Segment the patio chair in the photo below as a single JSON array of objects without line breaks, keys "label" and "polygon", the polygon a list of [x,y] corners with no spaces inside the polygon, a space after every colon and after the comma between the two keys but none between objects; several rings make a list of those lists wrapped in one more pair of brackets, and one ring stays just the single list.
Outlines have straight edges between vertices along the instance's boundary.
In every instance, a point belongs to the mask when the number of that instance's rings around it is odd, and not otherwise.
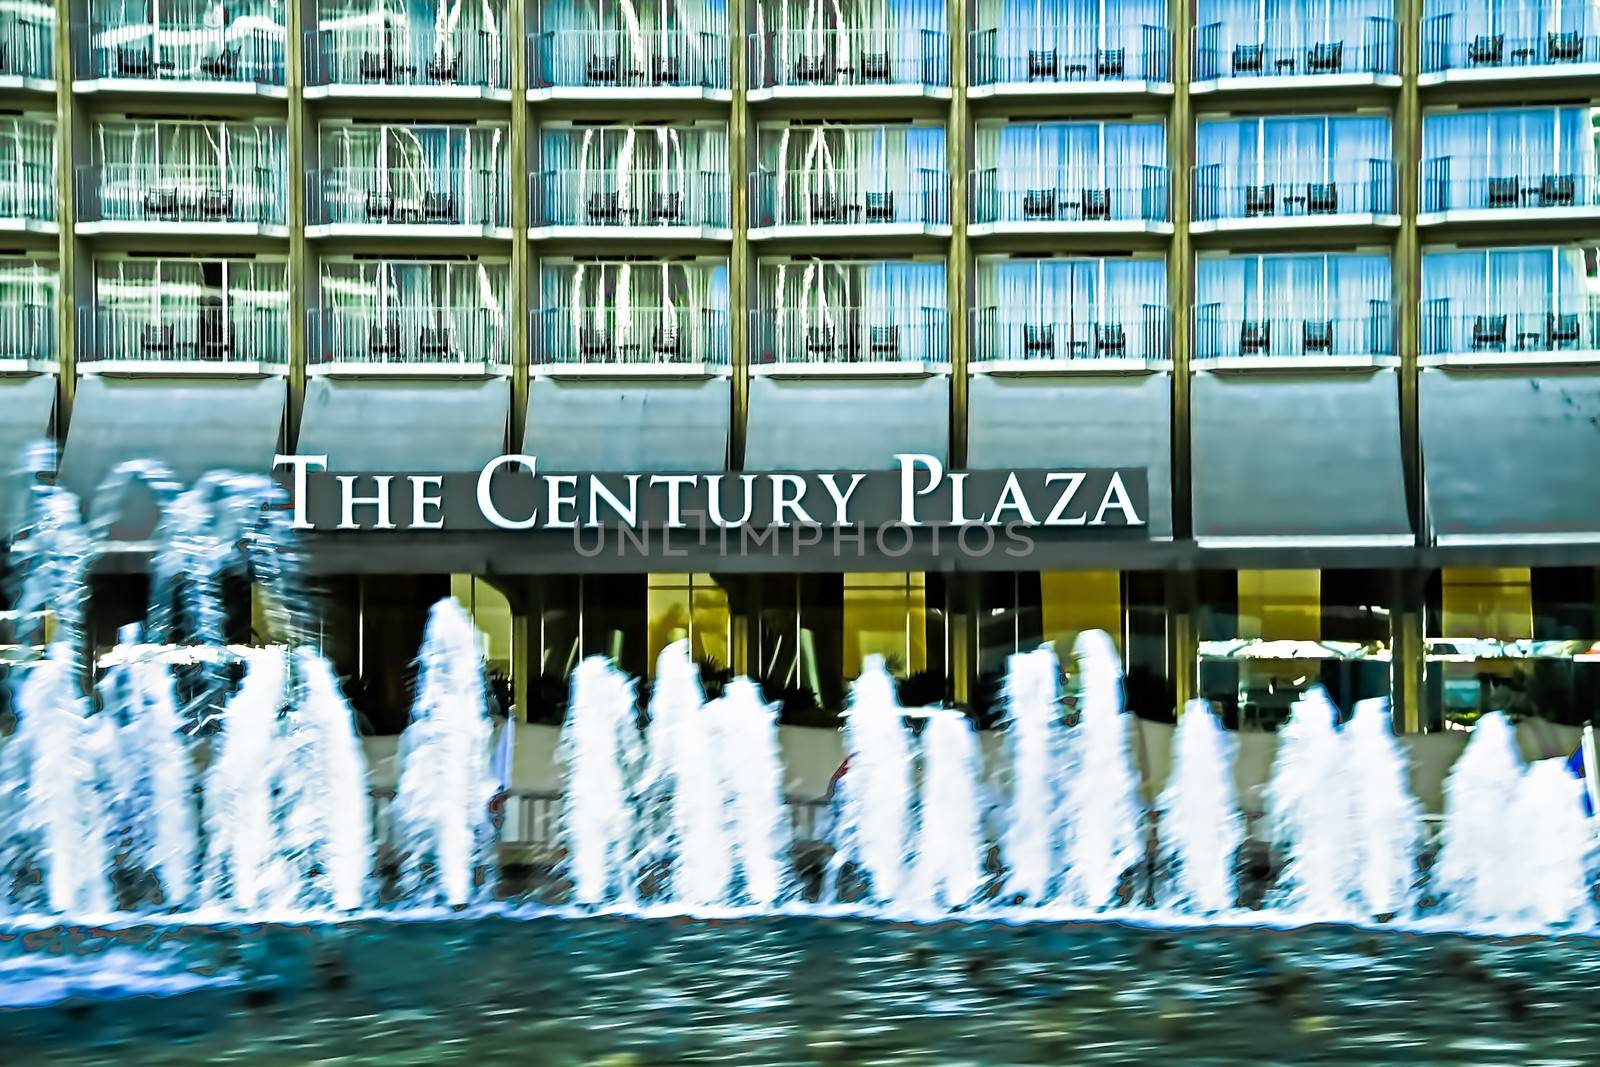
[{"label": "patio chair", "polygon": [[1030,49],[1027,54],[1027,81],[1042,80],[1055,80],[1058,75],[1058,57],[1056,49],[1038,50]]},{"label": "patio chair", "polygon": [[204,221],[222,221],[232,218],[234,206],[234,194],[232,190],[206,189],[200,193],[195,203],[196,213]]},{"label": "patio chair", "polygon": [[1246,320],[1241,325],[1239,350],[1242,356],[1269,354],[1271,343],[1271,321],[1258,321]]},{"label": "patio chair", "polygon": [[620,84],[620,57],[614,54],[610,55],[591,54],[586,57],[585,66],[585,80],[587,84],[601,86],[614,86]]},{"label": "patio chair", "polygon": [[590,194],[587,206],[587,215],[591,225],[620,225],[636,217],[636,212],[632,209],[625,209],[622,205],[619,191],[603,191]]},{"label": "patio chair", "polygon": [[1522,192],[1520,180],[1514,177],[1490,177],[1488,181],[1488,207],[1493,208],[1514,208],[1521,206]]},{"label": "patio chair", "polygon": [[1583,55],[1583,37],[1578,31],[1568,31],[1564,32],[1551,32],[1547,34],[1547,60],[1552,63],[1573,62],[1581,60]]},{"label": "patio chair", "polygon": [[895,221],[895,200],[893,191],[887,192],[866,192],[865,197],[865,218],[867,222],[889,223]]},{"label": "patio chair", "polygon": [[579,332],[579,349],[582,360],[607,362],[612,360],[614,352],[611,337],[607,332],[589,327],[582,327]]},{"label": "patio chair", "polygon": [[1302,322],[1302,354],[1331,354],[1333,342],[1333,324],[1331,320],[1308,320]]},{"label": "patio chair", "polygon": [[1306,209],[1309,214],[1336,214],[1338,210],[1338,193],[1336,183],[1314,183],[1307,186],[1307,202]]},{"label": "patio chair", "polygon": [[1024,221],[1049,221],[1054,219],[1056,214],[1056,191],[1052,189],[1029,189],[1025,191],[1022,203],[1022,214]]},{"label": "patio chair", "polygon": [[199,68],[202,74],[208,77],[220,80],[231,80],[237,77],[240,59],[240,50],[236,47],[225,49],[219,53],[202,57],[199,62]]},{"label": "patio chair", "polygon": [[368,191],[365,197],[365,215],[368,222],[384,222],[391,221],[395,214],[395,198],[392,191]]},{"label": "patio chair", "polygon": [[805,332],[805,350],[807,355],[811,357],[820,357],[825,360],[832,358],[836,350],[836,335],[833,327],[808,327]]},{"label": "patio chair", "polygon": [[451,338],[451,331],[446,325],[423,326],[419,331],[418,344],[419,360],[426,362],[455,362],[456,355]]},{"label": "patio chair", "polygon": [[358,71],[360,80],[366,82],[394,82],[397,66],[393,49],[385,48],[381,52],[363,51],[358,62]]},{"label": "patio chair", "polygon": [[1095,325],[1094,353],[1097,358],[1122,358],[1126,356],[1126,335],[1122,323],[1107,323]]},{"label": "patio chair", "polygon": [[863,53],[860,58],[861,78],[863,82],[886,83],[890,81],[891,66],[889,53],[885,51]]},{"label": "patio chair", "polygon": [[651,343],[651,355],[658,361],[676,361],[682,357],[682,338],[677,323],[656,326],[652,332]]},{"label": "patio chair", "polygon": [[146,48],[137,48],[120,45],[115,50],[115,73],[117,77],[138,78],[150,78],[156,75],[156,64],[151,51]]},{"label": "patio chair", "polygon": [[141,334],[140,349],[142,357],[146,359],[171,359],[174,354],[174,328],[170,325],[158,325],[148,324],[143,327]]},{"label": "patio chair", "polygon": [[1276,190],[1274,185],[1264,185],[1262,186],[1246,186],[1243,191],[1245,216],[1249,218],[1276,214]]},{"label": "patio chair", "polygon": [[220,307],[202,307],[198,322],[196,349],[196,359],[206,362],[222,362],[231,358],[233,347],[231,333],[227,323],[222,317]]},{"label": "patio chair", "polygon": [[1259,75],[1263,73],[1264,51],[1262,45],[1235,45],[1231,56],[1232,74],[1236,76]]},{"label": "patio chair", "polygon": [[1096,70],[1097,77],[1101,79],[1122,79],[1125,75],[1126,59],[1125,48],[1102,49],[1097,52]]},{"label": "patio chair", "polygon": [[1538,201],[1540,207],[1572,207],[1576,199],[1576,179],[1574,175],[1543,175],[1538,192]]},{"label": "patio chair", "polygon": [[1343,42],[1338,42],[1315,44],[1307,53],[1306,66],[1307,73],[1314,75],[1340,73],[1342,68]]},{"label": "patio chair", "polygon": [[1102,188],[1098,189],[1085,188],[1082,193],[1082,198],[1080,202],[1080,215],[1083,221],[1105,221],[1110,219],[1110,190]]},{"label": "patio chair", "polygon": [[1492,35],[1476,35],[1468,50],[1469,63],[1474,66],[1487,65],[1498,65],[1503,63],[1505,38],[1503,33]]},{"label": "patio chair", "polygon": [[456,197],[450,193],[423,192],[420,211],[423,222],[433,224],[449,224],[459,221]]},{"label": "patio chair", "polygon": [[178,213],[178,194],[175,188],[156,188],[145,191],[142,198],[143,209],[146,218],[164,221],[170,221],[176,218]]},{"label": "patio chair", "polygon": [[425,74],[429,82],[441,84],[457,84],[460,80],[460,54],[449,55],[439,52],[430,57],[425,65]]},{"label": "patio chair", "polygon": [[401,358],[401,348],[398,324],[391,321],[372,325],[369,329],[368,350],[370,358],[376,362],[398,362]]},{"label": "patio chair", "polygon": [[651,83],[658,86],[669,85],[678,85],[683,83],[682,63],[679,55],[656,55],[651,60],[650,77]]},{"label": "patio chair", "polygon": [[825,56],[810,56],[804,54],[796,58],[793,67],[793,77],[796,84],[816,84],[832,80],[833,74],[832,66]]},{"label": "patio chair", "polygon": [[676,192],[651,194],[647,218],[652,225],[679,225],[683,223],[682,194]]},{"label": "patio chair", "polygon": [[1030,323],[1023,326],[1023,353],[1025,358],[1052,358],[1055,353],[1055,336],[1054,325],[1049,323],[1035,324]]},{"label": "patio chair", "polygon": [[846,221],[846,210],[836,193],[811,193],[810,198],[810,220],[811,224],[824,223],[842,223]]},{"label": "patio chair", "polygon": [[1569,349],[1581,348],[1581,322],[1580,315],[1575,313],[1548,313],[1546,326],[1547,346],[1550,350]]},{"label": "patio chair", "polygon": [[868,333],[869,349],[869,358],[875,361],[891,361],[899,358],[899,327],[894,325],[884,325],[880,326],[871,326]]},{"label": "patio chair", "polygon": [[1503,315],[1475,316],[1472,327],[1471,350],[1476,351],[1504,351],[1507,337],[1507,317]]}]

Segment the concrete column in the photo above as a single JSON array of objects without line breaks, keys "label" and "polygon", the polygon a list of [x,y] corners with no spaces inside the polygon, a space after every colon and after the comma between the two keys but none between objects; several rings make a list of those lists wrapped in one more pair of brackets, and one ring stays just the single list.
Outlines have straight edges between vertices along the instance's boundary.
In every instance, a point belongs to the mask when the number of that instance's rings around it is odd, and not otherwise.
[{"label": "concrete column", "polygon": [[73,4],[57,3],[54,45],[54,61],[57,89],[55,108],[57,126],[58,316],[57,330],[59,371],[57,429],[63,444],[75,391],[76,361],[76,328],[78,244],[75,228],[77,205],[75,194],[75,163],[86,158],[87,142],[76,101],[71,89],[73,74],[72,32],[74,17],[83,18]]},{"label": "concrete column", "polygon": [[966,30],[970,23],[967,0],[947,0],[948,56],[951,97],[946,136],[950,191],[948,207],[951,236],[946,266],[949,319],[950,392],[951,414],[949,452],[950,467],[964,467],[967,459],[968,355],[971,258],[967,238],[967,179],[972,160],[972,126],[968,112],[967,90]]},{"label": "concrete column", "polygon": [[[525,426],[531,360],[530,317],[536,273],[536,260],[528,236],[529,219],[529,143],[536,135],[534,110],[527,100],[527,23],[532,15],[523,1],[508,4],[506,37],[509,41],[511,103],[510,182],[512,242],[510,280],[511,303],[514,320],[510,327],[511,342],[512,388],[509,449],[520,452]],[[526,685],[521,671],[514,678],[520,694]],[[525,696],[518,695],[518,708],[526,708]]]},{"label": "concrete column", "polygon": [[310,332],[308,292],[313,292],[317,268],[316,256],[305,236],[307,171],[317,160],[316,123],[307,113],[304,91],[307,74],[304,61],[306,32],[316,27],[315,0],[302,0],[286,5],[285,77],[287,89],[287,145],[288,149],[287,216],[289,223],[289,267],[288,394],[285,418],[285,440],[292,448],[297,440],[305,392]]},{"label": "concrete column", "polygon": [[731,53],[729,71],[732,102],[729,116],[728,165],[732,238],[729,253],[729,308],[731,395],[729,465],[732,470],[742,470],[748,413],[749,325],[753,307],[750,277],[754,270],[747,234],[750,163],[752,159],[748,100],[749,76],[747,28],[752,0],[736,0],[727,9]]}]

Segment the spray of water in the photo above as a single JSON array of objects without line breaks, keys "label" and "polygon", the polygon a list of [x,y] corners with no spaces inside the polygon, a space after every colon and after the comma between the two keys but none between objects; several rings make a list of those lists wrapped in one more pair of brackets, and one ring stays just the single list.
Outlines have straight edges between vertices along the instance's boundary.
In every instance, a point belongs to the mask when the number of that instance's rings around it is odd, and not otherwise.
[{"label": "spray of water", "polygon": [[1523,890],[1522,919],[1540,926],[1592,925],[1594,920],[1593,901],[1589,890],[1596,836],[1582,805],[1584,784],[1568,772],[1561,758],[1536,761],[1525,770],[1512,805],[1521,835],[1514,839]]},{"label": "spray of water", "polygon": [[631,860],[635,818],[630,781],[638,769],[641,747],[634,711],[635,701],[633,683],[603,656],[585,658],[574,673],[571,698],[557,754],[564,767],[564,793],[562,835],[574,902],[590,906],[631,903],[634,899]]},{"label": "spray of water", "polygon": [[920,794],[916,805],[917,829],[909,882],[901,902],[917,909],[948,909],[964,907],[974,899],[982,880],[979,816],[982,809],[978,798],[979,756],[970,721],[959,710],[927,709],[919,713],[925,720],[921,734],[922,776]]},{"label": "spray of water", "polygon": [[897,900],[903,889],[910,846],[912,784],[910,744],[893,683],[881,657],[868,656],[861,675],[852,685],[845,715],[844,740],[848,768],[839,783],[836,853],[833,862],[836,873],[848,862],[853,862],[866,881],[868,899],[885,904]]},{"label": "spray of water", "polygon": [[777,706],[766,703],[756,683],[739,677],[728,683],[725,695],[706,706],[716,744],[708,755],[719,765],[724,793],[730,808],[729,841],[741,889],[736,902],[763,909],[771,908],[790,890],[789,855],[791,840],[778,745]]},{"label": "spray of water", "polygon": [[1006,742],[1010,773],[1010,790],[1003,817],[1002,852],[1009,870],[1002,895],[1019,902],[1037,904],[1049,900],[1057,890],[1062,853],[1061,798],[1061,765],[1065,733],[1061,722],[1059,666],[1053,648],[1047,645],[1035,651],[1010,656],[1004,690]]},{"label": "spray of water", "polygon": [[1351,893],[1357,915],[1390,916],[1409,912],[1414,903],[1421,809],[1409,790],[1407,761],[1394,734],[1389,703],[1386,699],[1367,699],[1356,703],[1350,722],[1342,730],[1344,786],[1349,796]]},{"label": "spray of water", "polygon": [[1314,921],[1350,917],[1349,887],[1352,883],[1349,794],[1337,732],[1338,710],[1322,687],[1315,687],[1292,705],[1290,719],[1278,732],[1278,748],[1267,790],[1267,817],[1270,836],[1282,864],[1269,905],[1305,915]]},{"label": "spray of water", "polygon": [[1162,875],[1161,903],[1189,914],[1214,914],[1234,907],[1237,900],[1236,856],[1244,838],[1244,823],[1238,808],[1234,778],[1234,746],[1207,702],[1199,699],[1188,702],[1177,727],[1171,776],[1158,801]]}]

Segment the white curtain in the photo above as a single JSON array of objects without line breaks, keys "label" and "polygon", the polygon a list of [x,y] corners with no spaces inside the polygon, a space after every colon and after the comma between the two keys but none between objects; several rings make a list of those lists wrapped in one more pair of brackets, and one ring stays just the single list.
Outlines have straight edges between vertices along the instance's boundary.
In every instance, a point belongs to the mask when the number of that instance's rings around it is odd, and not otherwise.
[{"label": "white curtain", "polygon": [[1392,338],[1392,294],[1391,265],[1387,256],[1356,253],[1282,254],[1251,256],[1205,256],[1196,261],[1196,331],[1198,347],[1204,357],[1237,353],[1239,337],[1247,324],[1268,324],[1269,350],[1255,354],[1291,354],[1305,349],[1305,323],[1332,325],[1331,354],[1385,354]]},{"label": "white curtain", "polygon": [[[1592,109],[1585,107],[1510,108],[1424,115],[1423,133],[1424,178],[1448,187],[1446,206],[1460,208],[1486,205],[1490,179],[1514,179],[1520,183],[1536,182],[1548,175],[1575,176],[1580,189],[1592,183],[1596,170],[1595,128]],[[1438,192],[1431,197],[1425,188],[1425,206],[1439,207]]]},{"label": "white curtain", "polygon": [[1337,185],[1340,210],[1377,210],[1389,201],[1386,195],[1372,202],[1359,194],[1372,183],[1386,184],[1391,181],[1392,136],[1388,117],[1341,115],[1205,120],[1197,124],[1196,158],[1203,211],[1209,206],[1207,197],[1214,197],[1220,216],[1242,214],[1245,205],[1236,191],[1244,187],[1281,186],[1280,197],[1311,183]]},{"label": "white curtain", "polygon": [[1165,352],[1152,350],[1163,340],[1167,305],[1166,266],[1160,258],[999,258],[980,260],[977,283],[979,358],[1003,358],[1025,353],[1026,332],[1051,329],[1055,355],[1073,355],[1072,344],[1092,345],[1095,326],[1121,326],[1129,340],[1128,355],[1164,356]]}]

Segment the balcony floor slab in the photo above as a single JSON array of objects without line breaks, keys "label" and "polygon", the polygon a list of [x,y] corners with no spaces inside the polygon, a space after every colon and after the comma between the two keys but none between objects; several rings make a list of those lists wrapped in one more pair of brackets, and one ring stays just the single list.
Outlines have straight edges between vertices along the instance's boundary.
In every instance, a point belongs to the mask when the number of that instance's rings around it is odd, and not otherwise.
[{"label": "balcony floor slab", "polygon": [[1572,80],[1592,83],[1600,77],[1600,63],[1576,63],[1502,65],[1452,69],[1420,73],[1416,81],[1419,87],[1446,85],[1479,85],[1511,81],[1525,84],[1530,81],[1549,81]]},{"label": "balcony floor slab", "polygon": [[82,374],[108,377],[217,378],[259,378],[280,377],[288,375],[288,364],[251,360],[221,360],[217,361],[170,359],[136,360],[107,360],[93,359],[79,362],[78,369]]},{"label": "balcony floor slab", "polygon": [[18,218],[0,218],[0,233],[13,234],[30,234],[55,235],[59,233],[59,225],[54,221]]},{"label": "balcony floor slab", "polygon": [[528,236],[532,240],[552,240],[691,241],[700,240],[726,242],[732,240],[732,229],[724,227],[698,226],[609,226],[558,225],[530,227]]},{"label": "balcony floor slab", "polygon": [[973,375],[1026,376],[1133,375],[1167,372],[1172,369],[1171,361],[1130,358],[1034,358],[1030,359],[995,359],[974,361],[969,367]]},{"label": "balcony floor slab", "polygon": [[59,369],[58,361],[52,360],[0,357],[0,376],[8,377],[23,376],[32,376],[44,374],[56,374]]},{"label": "balcony floor slab", "polygon": [[510,102],[512,94],[510,88],[495,88],[486,86],[453,84],[401,85],[381,83],[338,83],[336,84],[307,86],[304,91],[305,99],[314,100],[453,101],[485,101]]},{"label": "balcony floor slab", "polygon": [[490,226],[393,223],[337,223],[306,226],[305,236],[312,239],[327,238],[383,240],[489,240],[510,241],[513,235],[510,227]]},{"label": "balcony floor slab", "polygon": [[469,361],[449,363],[404,363],[369,361],[315,362],[307,366],[306,372],[309,377],[411,379],[484,379],[510,377],[511,365],[484,361]]},{"label": "balcony floor slab", "polygon": [[282,225],[240,222],[174,222],[135,220],[102,220],[78,223],[76,230],[78,234],[84,236],[154,236],[158,235],[208,237],[246,238],[259,237],[287,239],[289,235],[289,227]]},{"label": "balcony floor slab", "polygon": [[1512,370],[1531,367],[1573,367],[1578,368],[1600,366],[1600,350],[1592,349],[1555,351],[1540,350],[1526,351],[1471,351],[1418,356],[1418,365],[1423,367]]},{"label": "balcony floor slab", "polygon": [[1227,76],[1192,82],[1191,94],[1200,95],[1239,92],[1261,93],[1278,91],[1297,92],[1374,88],[1397,89],[1403,84],[1399,75],[1361,72],[1330,74],[1245,77]]},{"label": "balcony floor slab", "polygon": [[671,102],[708,101],[732,103],[732,91],[727,89],[698,86],[563,86],[528,89],[527,97],[530,102],[553,102],[557,101],[598,102],[626,105],[643,102]]},{"label": "balcony floor slab", "polygon": [[798,86],[778,86],[748,90],[746,99],[752,103],[775,101],[868,100],[872,101],[918,99],[951,100],[951,89],[946,86],[930,86],[917,83],[890,83],[866,85],[833,84]]},{"label": "balcony floor slab", "polygon": [[1502,226],[1521,222],[1532,223],[1544,223],[1568,221],[1592,222],[1600,221],[1600,204],[1553,207],[1457,209],[1434,212],[1420,212],[1416,218],[1419,227],[1459,224],[1493,224]]},{"label": "balcony floor slab", "polygon": [[10,74],[0,75],[0,91],[11,92],[34,92],[53,95],[57,93],[57,81],[52,78],[39,78]]},{"label": "balcony floor slab", "polygon": [[1400,358],[1392,355],[1307,355],[1255,356],[1197,357],[1190,362],[1190,370],[1197,372],[1224,374],[1241,373],[1317,373],[1329,371],[1363,372],[1400,366]]},{"label": "balcony floor slab", "polygon": [[952,229],[947,225],[912,223],[861,223],[857,224],[787,225],[751,228],[747,234],[750,241],[805,240],[884,238],[949,237]]},{"label": "balcony floor slab", "polygon": [[529,375],[538,378],[597,381],[609,380],[622,381],[659,380],[700,380],[731,377],[731,369],[726,365],[701,362],[683,363],[563,363],[535,364],[529,367]]},{"label": "balcony floor slab", "polygon": [[1242,218],[1227,218],[1190,222],[1191,234],[1280,232],[1286,231],[1363,228],[1394,229],[1400,227],[1399,215],[1370,213],[1333,213],[1335,214],[1271,215]]},{"label": "balcony floor slab", "polygon": [[289,96],[285,86],[226,80],[159,78],[96,78],[74,80],[71,85],[75,94],[98,94],[117,93],[142,96],[202,95],[210,97],[258,98],[284,100]]},{"label": "balcony floor slab", "polygon": [[1061,236],[1106,234],[1111,235],[1144,234],[1169,235],[1174,231],[1171,222],[1136,220],[1078,221],[1060,220],[1056,221],[1005,221],[969,224],[968,235],[975,238],[994,236]]},{"label": "balcony floor slab", "polygon": [[899,361],[833,362],[788,362],[753,364],[748,368],[751,377],[821,379],[892,378],[923,378],[949,375],[948,364],[917,360]]},{"label": "balcony floor slab", "polygon": [[968,100],[999,99],[1045,99],[1058,98],[1135,97],[1144,95],[1171,96],[1175,90],[1171,82],[1138,80],[1120,81],[1102,81],[1059,81],[1003,82],[970,86],[967,91]]}]

